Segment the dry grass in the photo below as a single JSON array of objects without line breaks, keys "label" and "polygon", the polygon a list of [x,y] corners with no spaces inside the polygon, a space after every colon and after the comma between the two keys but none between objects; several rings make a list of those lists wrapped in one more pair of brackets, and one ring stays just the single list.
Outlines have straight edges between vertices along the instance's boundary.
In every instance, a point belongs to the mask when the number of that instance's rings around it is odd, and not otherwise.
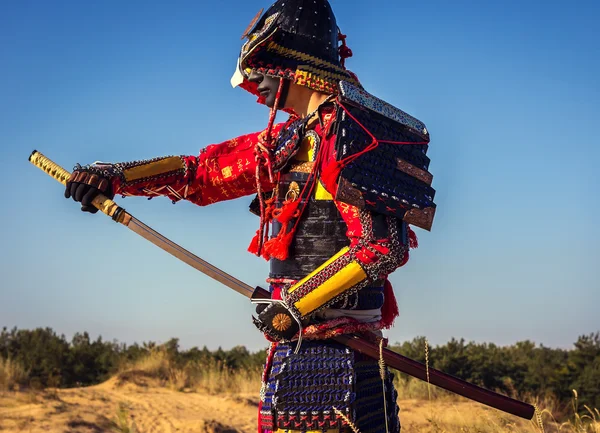
[{"label": "dry grass", "polygon": [[261,370],[233,370],[215,362],[206,363],[194,362],[186,365],[187,375],[191,388],[212,394],[223,393],[258,393],[261,385],[260,380],[261,374]]},{"label": "dry grass", "polygon": [[[567,433],[600,433],[600,410],[586,407],[579,407],[577,394],[574,390],[571,407],[561,407],[555,399],[530,396],[520,398],[538,407],[538,415],[531,421],[521,419],[473,402],[422,381],[396,374],[395,383],[398,393],[398,403],[400,407],[400,418],[403,426],[402,433]],[[194,392],[196,396],[221,394],[242,395],[259,395],[261,370],[233,370],[215,361],[205,362],[194,361],[182,366],[175,364],[164,349],[156,349],[137,361],[121,366],[115,382],[120,385],[131,384],[146,387],[148,393],[156,392],[156,386],[165,387],[175,391]],[[27,372],[17,363],[0,359],[0,390],[8,391],[18,388],[18,384],[27,383]],[[40,393],[31,391],[26,393],[14,393],[9,405],[0,402],[0,406],[21,405],[39,405],[48,400],[53,400],[50,392]],[[125,407],[119,404],[116,416],[110,417],[110,431],[134,433],[135,427]],[[19,418],[17,428],[28,430],[31,418]],[[91,391],[90,401],[96,404],[105,403],[98,398],[97,391]],[[0,431],[5,420],[0,415]],[[62,403],[57,394],[55,403]]]},{"label": "dry grass", "polygon": [[0,358],[0,391],[6,391],[14,389],[28,380],[28,373],[22,365],[10,359],[6,359]]},{"label": "dry grass", "polygon": [[163,386],[179,391],[193,391],[211,394],[238,393],[257,393],[260,389],[260,370],[243,369],[233,370],[216,361],[191,361],[182,367],[175,364],[164,350],[157,349],[151,352],[146,356],[135,362],[122,366],[118,374],[118,381],[123,382],[131,381],[140,385],[139,378],[149,378],[157,381]]},{"label": "dry grass", "polygon": [[[578,413],[576,393],[570,412],[566,414],[553,397],[524,397],[523,399],[538,407],[538,415],[529,421],[515,417],[473,402],[422,381],[411,378],[405,380],[396,373],[395,384],[397,389],[403,427],[403,432],[438,433],[600,433],[600,412],[585,407],[586,413],[582,415]],[[160,386],[164,386],[174,390],[210,394],[257,394],[260,388],[260,371],[239,370],[233,371],[216,362],[190,362],[182,367],[175,366],[165,351],[155,350],[145,357],[122,368],[118,376],[121,381],[135,381],[139,377],[155,379]],[[568,419],[568,422],[559,423],[556,419]]]},{"label": "dry grass", "polygon": [[131,422],[129,411],[126,403],[120,402],[117,408],[115,418],[109,421],[110,431],[116,433],[137,433],[137,428],[135,422]]},{"label": "dry grass", "polygon": [[[539,409],[531,421],[506,414],[447,392],[436,387],[431,386],[432,398],[428,398],[427,383],[414,380],[410,380],[399,384],[398,389],[401,421],[404,427],[402,432],[444,433],[600,433],[600,411],[584,407],[585,413],[580,415],[576,397],[573,401],[571,409],[567,414],[555,399],[550,397],[540,398],[522,398]],[[556,420],[559,418],[568,420],[561,423]]]},{"label": "dry grass", "polygon": [[[573,390],[572,415],[569,420],[560,424],[557,421],[557,414],[563,419],[568,415],[560,411],[558,402],[552,397],[525,396],[520,399],[533,405],[536,411],[532,420],[528,421],[502,413],[474,403],[464,398],[429,384],[429,344],[425,338],[425,353],[427,373],[427,382],[422,381],[409,377],[403,379],[397,374],[394,381],[398,394],[398,400],[415,402],[407,410],[410,430],[425,433],[511,433],[515,432],[524,433],[600,433],[600,411],[584,406],[589,414],[579,415],[577,391]],[[406,427],[406,416],[401,416],[401,423]],[[512,398],[519,398],[515,392]]]},{"label": "dry grass", "polygon": [[574,416],[567,422],[561,424],[561,427],[566,427],[567,431],[579,433],[600,433],[600,411],[596,408],[592,409],[585,405],[584,406],[585,412],[583,415],[579,414],[578,394],[576,390],[573,390],[572,408]]},{"label": "dry grass", "polygon": [[411,378],[405,379],[399,378],[398,374],[396,374],[394,384],[398,392],[398,399],[403,400],[422,400],[426,401],[430,400],[441,401],[459,401],[459,397],[455,394],[449,392],[441,388],[431,385],[423,381]]},{"label": "dry grass", "polygon": [[142,372],[151,377],[162,379],[168,376],[169,369],[172,367],[172,363],[166,351],[157,349],[152,351],[147,355],[142,357],[136,361],[125,363],[119,368],[119,375],[120,375],[130,372]]}]

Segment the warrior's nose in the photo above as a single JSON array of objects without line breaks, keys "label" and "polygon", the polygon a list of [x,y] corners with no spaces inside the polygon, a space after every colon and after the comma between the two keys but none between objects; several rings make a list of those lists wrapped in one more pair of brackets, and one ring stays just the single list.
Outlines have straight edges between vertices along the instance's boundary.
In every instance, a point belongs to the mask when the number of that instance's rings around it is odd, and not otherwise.
[{"label": "warrior's nose", "polygon": [[264,77],[264,75],[253,70],[248,77],[248,81],[253,82],[259,83],[259,84],[263,81]]}]

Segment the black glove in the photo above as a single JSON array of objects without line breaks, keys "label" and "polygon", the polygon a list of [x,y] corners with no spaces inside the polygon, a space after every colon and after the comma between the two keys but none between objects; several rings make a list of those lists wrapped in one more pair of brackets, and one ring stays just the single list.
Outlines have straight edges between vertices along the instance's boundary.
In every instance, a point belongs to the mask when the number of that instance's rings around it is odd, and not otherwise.
[{"label": "black glove", "polygon": [[94,214],[99,210],[92,205],[92,201],[98,194],[102,194],[112,199],[114,196],[111,185],[110,179],[104,175],[97,169],[85,167],[85,168],[78,165],[67,182],[64,194],[66,199],[71,198],[77,202],[82,202],[81,210]]},{"label": "black glove", "polygon": [[291,312],[281,303],[272,303],[270,304],[258,304],[256,309],[258,314],[258,318],[253,317],[253,322],[258,329],[264,333],[270,338],[275,341],[291,341],[298,332],[300,328],[298,323]]}]

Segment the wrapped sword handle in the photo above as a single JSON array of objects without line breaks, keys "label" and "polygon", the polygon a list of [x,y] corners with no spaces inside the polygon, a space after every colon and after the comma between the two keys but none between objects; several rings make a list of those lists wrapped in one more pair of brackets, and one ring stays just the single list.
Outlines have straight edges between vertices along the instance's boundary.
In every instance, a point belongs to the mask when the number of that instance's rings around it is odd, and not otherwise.
[{"label": "wrapped sword handle", "polygon": [[[36,150],[34,150],[29,157],[29,161],[34,165],[64,185],[65,186],[72,174]],[[92,201],[92,205],[110,217],[115,221],[128,226],[132,216],[112,200],[102,194],[98,194]]]}]

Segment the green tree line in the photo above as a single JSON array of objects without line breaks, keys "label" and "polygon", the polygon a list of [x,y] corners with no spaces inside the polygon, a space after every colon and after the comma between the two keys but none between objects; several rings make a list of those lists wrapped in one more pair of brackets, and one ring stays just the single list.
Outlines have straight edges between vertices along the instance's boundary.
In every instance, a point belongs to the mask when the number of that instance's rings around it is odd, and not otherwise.
[{"label": "green tree line", "polygon": [[[515,396],[534,395],[538,396],[551,395],[565,402],[570,400],[573,388],[578,391],[582,404],[600,408],[600,332],[580,336],[570,350],[545,347],[529,341],[522,341],[510,346],[498,346],[492,343],[476,343],[453,339],[446,344],[427,348],[429,366],[486,388]],[[137,343],[130,345],[113,341],[105,341],[100,337],[93,341],[87,332],[75,334],[69,342],[64,335],[59,335],[50,328],[39,328],[31,330],[3,328],[0,334],[0,358],[22,365],[27,373],[27,382],[23,386],[54,387],[84,386],[100,383],[115,374],[124,363],[136,361],[159,348],[166,351],[174,362],[182,366],[193,361],[214,362],[228,369],[261,369],[266,357],[266,349],[250,353],[243,345],[228,350],[218,349],[214,351],[196,347],[186,350],[180,350],[178,339],[174,338],[161,345],[154,342]],[[426,341],[423,336],[410,341],[393,345],[391,349],[422,363],[426,361]]]},{"label": "green tree line", "polygon": [[104,341],[100,335],[96,340],[92,340],[87,332],[76,333],[70,341],[63,335],[59,335],[50,328],[40,328],[28,330],[14,328],[9,331],[5,326],[0,333],[0,359],[7,360],[22,366],[27,373],[27,382],[20,385],[39,387],[59,387],[63,388],[98,384],[110,378],[123,366],[148,356],[154,350],[165,350],[173,364],[183,367],[189,362],[196,361],[207,364],[219,365],[229,370],[246,369],[260,369],[266,358],[266,350],[252,353],[242,346],[235,347],[229,350],[218,349],[214,351],[203,348],[194,347],[188,350],[180,350],[178,338],[174,338],[160,345],[153,341],[130,345],[113,341]]}]

